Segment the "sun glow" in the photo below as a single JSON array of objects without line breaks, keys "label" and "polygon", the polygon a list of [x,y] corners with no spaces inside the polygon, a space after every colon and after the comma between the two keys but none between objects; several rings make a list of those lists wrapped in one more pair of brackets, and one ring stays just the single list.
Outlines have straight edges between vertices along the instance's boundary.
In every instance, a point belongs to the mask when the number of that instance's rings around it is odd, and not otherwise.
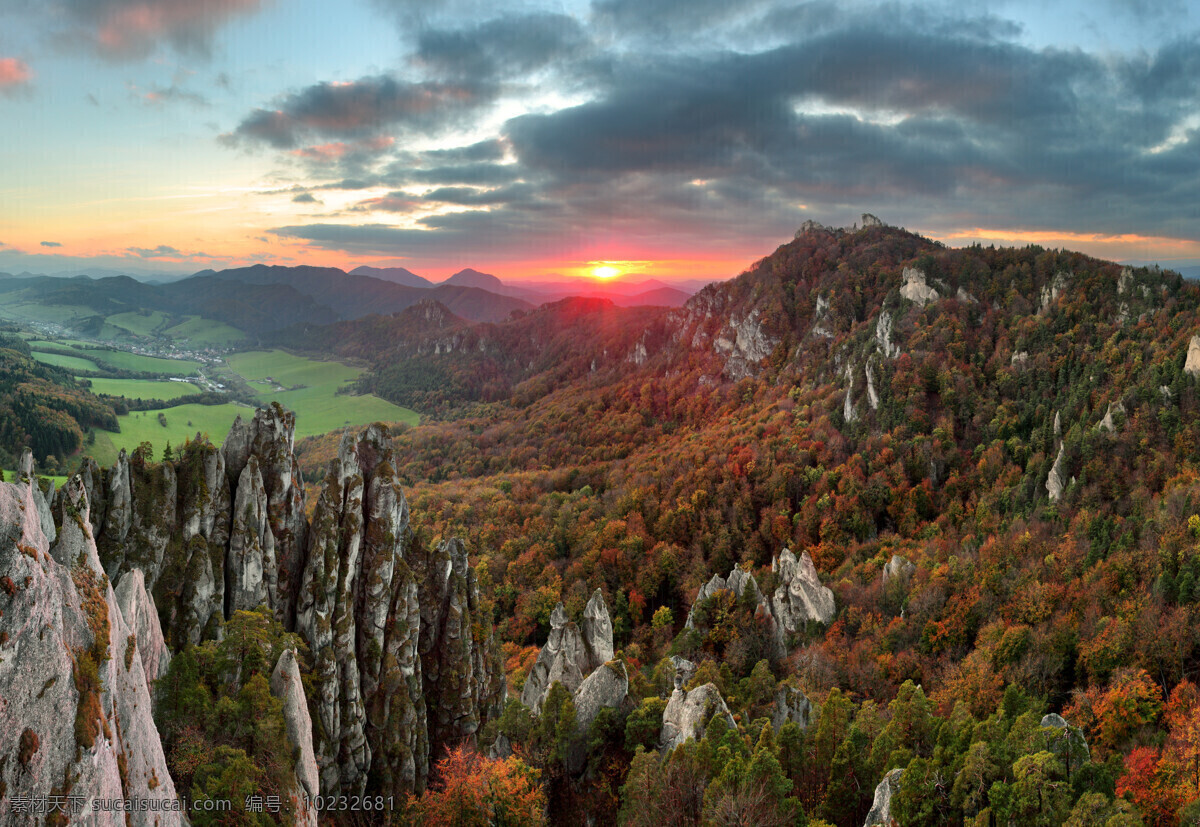
[{"label": "sun glow", "polygon": [[620,275],[622,270],[614,266],[605,264],[593,267],[591,271],[592,276],[599,279],[610,279]]}]

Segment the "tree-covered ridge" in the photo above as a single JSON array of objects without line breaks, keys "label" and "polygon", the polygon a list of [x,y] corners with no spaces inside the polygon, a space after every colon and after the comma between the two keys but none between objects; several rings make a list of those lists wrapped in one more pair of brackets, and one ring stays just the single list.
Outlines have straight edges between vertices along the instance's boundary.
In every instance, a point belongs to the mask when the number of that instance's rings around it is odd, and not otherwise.
[{"label": "tree-covered ridge", "polygon": [[[483,554],[517,687],[560,599],[575,618],[596,586],[606,595],[635,700],[663,694],[647,686],[652,672],[682,639],[682,624],[700,584],[737,566],[748,567],[771,592],[770,558],[785,546],[808,551],[838,604],[833,624],[790,642],[789,656],[771,665],[772,681],[793,680],[816,701],[836,689],[859,704],[890,704],[907,680],[921,685],[939,721],[958,708],[983,722],[1015,687],[1040,711],[1061,712],[1084,730],[1098,757],[1119,756],[1114,780],[1162,791],[1171,813],[1195,798],[1171,762],[1172,727],[1161,710],[1197,666],[1197,536],[1188,519],[1196,513],[1197,381],[1183,370],[1191,336],[1200,331],[1200,288],[1164,271],[1125,268],[1078,254],[1040,249],[946,248],[896,229],[872,227],[858,232],[810,230],[729,284],[710,287],[651,331],[642,365],[626,360],[621,375],[590,373],[570,381],[547,381],[547,393],[497,400],[454,422],[433,423],[400,435],[398,452],[416,522],[433,536],[465,535]],[[732,624],[719,642],[704,639],[688,654],[727,666],[734,682],[747,679],[757,660],[745,655],[747,627]],[[1121,695],[1134,685],[1153,696],[1137,725],[1115,732],[1104,716],[1125,715]],[[884,584],[882,569],[897,554],[915,568]],[[915,276],[937,296],[913,301]],[[1056,500],[1046,485],[1053,468],[1062,485]],[[837,810],[832,821],[850,823],[848,810]]]},{"label": "tree-covered ridge", "polygon": [[41,463],[50,456],[60,459],[77,452],[84,443],[84,430],[91,427],[119,430],[113,408],[80,386],[68,372],[31,359],[29,347],[16,336],[0,334],[0,447],[0,459],[6,467],[15,467],[15,459],[24,447],[29,447]]}]

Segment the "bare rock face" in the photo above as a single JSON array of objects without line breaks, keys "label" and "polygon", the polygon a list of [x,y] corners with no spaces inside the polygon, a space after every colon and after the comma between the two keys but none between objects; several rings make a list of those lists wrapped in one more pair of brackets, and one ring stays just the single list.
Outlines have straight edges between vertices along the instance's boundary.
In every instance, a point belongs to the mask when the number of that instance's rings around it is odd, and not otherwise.
[{"label": "bare rock face", "polygon": [[772,598],[771,608],[777,624],[782,632],[793,633],[801,629],[806,621],[815,620],[827,625],[831,622],[836,610],[833,592],[821,584],[812,560],[805,551],[797,559],[789,549],[784,549],[779,556],[772,561],[772,570],[779,575],[781,583]]},{"label": "bare rock face", "polygon": [[1060,757],[1064,764],[1071,768],[1075,768],[1091,759],[1090,749],[1083,732],[1080,728],[1072,726],[1060,715],[1056,713],[1044,715],[1040,722],[1041,727],[1052,729],[1056,733],[1050,740],[1048,746],[1050,750]]},{"label": "bare rock face", "polygon": [[172,460],[150,465],[144,456],[132,458],[122,452],[113,468],[101,471],[91,460],[85,462],[80,472],[81,484],[93,501],[91,520],[101,561],[110,578],[119,582],[128,571],[140,570],[161,614],[164,635],[168,645],[181,646],[217,636],[224,609],[224,564],[230,528],[230,500],[222,456],[213,446],[199,438],[180,447]]},{"label": "bare rock face", "polygon": [[1059,451],[1050,471],[1045,485],[1051,502],[1056,502],[1060,499],[1064,489],[1064,482],[1062,476],[1062,463],[1065,447],[1061,445]]},{"label": "bare rock face", "polygon": [[596,589],[585,608],[583,615],[582,628],[584,643],[590,664],[605,664],[614,657],[613,627],[607,606],[600,589]]},{"label": "bare rock face", "polygon": [[868,403],[872,410],[878,410],[880,402],[880,398],[875,385],[875,379],[874,370],[870,360],[868,359],[864,367],[864,371],[866,380],[867,395]]},{"label": "bare rock face", "polygon": [[540,709],[553,683],[559,682],[569,691],[573,693],[592,669],[580,630],[577,625],[568,619],[564,605],[560,602],[552,612],[550,634],[526,680],[522,691],[521,702],[526,706],[536,711]]},{"label": "bare rock face", "polygon": [[166,645],[153,599],[145,585],[144,575],[139,568],[123,575],[115,591],[116,598],[125,623],[136,637],[136,652],[142,663],[147,681],[152,684],[166,674],[171,660],[171,652]]},{"label": "bare rock face", "polygon": [[1195,335],[1190,340],[1185,363],[1184,368],[1185,373],[1193,376],[1200,375],[1200,335]]},{"label": "bare rock face", "polygon": [[910,267],[905,267],[902,274],[903,280],[900,292],[902,297],[918,305],[923,306],[931,301],[935,301],[941,297],[935,288],[927,284],[927,276],[922,270]]},{"label": "bare rock face", "polygon": [[1044,286],[1041,293],[1041,303],[1039,309],[1039,314],[1045,314],[1064,292],[1069,287],[1070,281],[1070,274],[1064,271],[1060,271],[1056,273],[1051,282]]},{"label": "bare rock face", "polygon": [[[507,685],[499,665],[498,641],[494,639],[491,617],[483,617],[475,574],[468,564],[466,548],[457,538],[442,543],[431,557],[426,572],[421,609],[421,661],[423,669],[425,699],[430,708],[429,716],[430,746],[433,754],[440,754],[443,747],[473,741],[483,722],[500,716],[506,697]],[[476,630],[482,632],[480,639],[476,639]]]},{"label": "bare rock face", "polygon": [[279,604],[274,534],[269,522],[268,497],[263,482],[258,458],[251,454],[239,477],[233,509],[233,518],[225,564],[225,589],[226,617],[240,610],[253,610],[263,605],[273,609]]},{"label": "bare rock face", "polygon": [[884,566],[882,573],[882,579],[884,584],[894,581],[905,581],[909,579],[916,570],[916,565],[901,555],[894,554]]},{"label": "bare rock face", "polygon": [[800,690],[786,684],[781,684],[777,689],[772,717],[772,725],[776,734],[788,722],[796,723],[801,729],[807,730],[811,719],[811,703],[805,694]]},{"label": "bare rock face", "polygon": [[[101,567],[89,520],[89,505],[82,481],[76,476],[57,500],[64,518],[53,552],[41,527],[30,487],[0,483],[0,662],[0,754],[14,758],[0,763],[0,781],[6,792],[0,799],[0,823],[17,823],[18,817],[9,810],[16,797],[79,796],[82,805],[75,819],[92,810],[92,801],[141,798],[160,810],[127,814],[131,825],[181,825],[176,795],[151,713],[151,703],[141,659],[136,656],[136,634],[126,625],[114,594]],[[126,813],[100,812],[89,824],[125,825]]]},{"label": "bare rock face", "polygon": [[223,447],[227,478],[234,498],[244,469],[252,454],[258,459],[263,485],[267,498],[268,521],[274,540],[277,571],[275,577],[278,593],[276,615],[289,630],[293,625],[293,612],[304,565],[306,521],[305,516],[304,485],[294,450],[295,414],[274,403],[270,407],[257,410],[251,422],[236,419]]},{"label": "bare rock face", "polygon": [[681,689],[674,690],[664,712],[660,741],[660,750],[664,755],[689,739],[698,739],[702,737],[706,726],[716,716],[723,716],[731,728],[736,730],[736,723],[715,684],[708,683],[687,692]]},{"label": "bare rock face", "polygon": [[731,317],[715,338],[713,344],[716,352],[726,358],[726,372],[731,378],[738,379],[752,375],[761,361],[769,355],[779,343],[777,338],[773,336],[764,329],[758,308],[752,310],[744,317]]},{"label": "bare rock face", "polygon": [[891,799],[898,790],[900,780],[904,772],[902,768],[896,768],[887,773],[876,788],[871,809],[864,822],[864,827],[892,827],[896,823],[890,812]]},{"label": "bare rock face", "polygon": [[863,229],[871,227],[881,227],[886,226],[881,220],[872,214],[866,213],[861,215],[861,224]]},{"label": "bare rock face", "polygon": [[1114,403],[1110,402],[1107,408],[1105,415],[1097,425],[1097,430],[1101,432],[1115,433],[1116,429],[1116,425],[1114,419],[1114,414],[1125,416],[1126,410],[1122,402],[1118,400]]},{"label": "bare rock face", "polygon": [[356,439],[346,434],[324,482],[307,534],[309,546],[296,607],[296,630],[307,640],[313,655],[315,753],[322,793],[356,794],[371,786],[394,796],[424,789],[433,748],[472,739],[483,723],[500,712],[505,694],[491,618],[483,615],[478,586],[462,543],[452,538],[428,553],[413,544],[407,503],[395,475],[396,459],[386,429],[372,425]]},{"label": "bare rock face", "polygon": [[[424,790],[432,749],[474,739],[476,731],[503,708],[505,685],[492,624],[462,543],[450,539],[431,551],[413,547],[408,506],[395,474],[396,460],[387,429],[373,425],[356,438],[347,434],[324,482],[310,525],[305,517],[303,486],[292,450],[294,417],[277,406],[236,424],[223,450],[199,439],[179,447],[159,464],[143,453],[124,455],[106,472],[87,461],[67,491],[58,492],[51,510],[60,535],[51,556],[35,499],[41,493],[27,483],[7,488],[13,527],[32,538],[13,559],[38,563],[44,578],[18,573],[42,590],[35,606],[7,615],[8,581],[0,591],[0,631],[21,617],[23,637],[28,630],[60,628],[55,649],[24,645],[19,658],[9,656],[0,642],[0,757],[11,686],[26,692],[29,672],[63,675],[45,686],[29,721],[65,720],[74,729],[73,653],[91,645],[76,616],[63,608],[80,587],[70,577],[88,559],[111,604],[105,648],[96,652],[102,702],[96,715],[112,754],[86,754],[76,783],[114,798],[148,771],[147,785],[173,797],[152,723],[147,686],[166,671],[170,649],[218,637],[232,612],[265,605],[303,637],[314,656],[313,694],[307,710],[309,736],[300,722],[303,697],[287,695],[293,667],[283,662],[275,678],[292,709],[291,727],[301,753],[301,788],[312,794],[379,794],[399,796]],[[612,654],[611,622],[601,597],[588,605],[586,638],[573,629],[584,670]],[[29,654],[41,660],[26,669],[19,685],[7,670]],[[108,773],[120,750],[130,777]],[[121,582],[117,593],[107,587],[103,571]],[[65,765],[59,760],[52,783],[61,784]],[[89,509],[89,493],[98,499],[97,509]],[[18,523],[21,509],[33,518]]]},{"label": "bare rock face", "polygon": [[627,698],[629,685],[625,664],[621,661],[612,661],[595,669],[583,682],[575,692],[573,698],[576,716],[574,737],[567,754],[567,770],[573,773],[579,773],[586,763],[586,736],[589,729],[603,708],[617,709]]},{"label": "bare rock face", "polygon": [[698,668],[696,664],[680,656],[676,655],[669,658],[674,670],[673,684],[675,689],[681,689],[690,681]]},{"label": "bare rock face", "polygon": [[296,609],[296,630],[308,641],[314,662],[313,678],[315,689],[313,716],[317,726],[316,755],[321,775],[321,789],[325,793],[361,794],[365,788],[371,757],[366,738],[366,709],[360,686],[359,662],[356,654],[355,586],[361,567],[360,559],[364,519],[364,481],[355,441],[346,433],[328,474],[316,505],[309,534],[309,546]]},{"label": "bare rock face", "polygon": [[270,679],[271,693],[283,703],[283,713],[288,736],[298,754],[295,770],[296,792],[291,801],[291,811],[296,814],[296,824],[300,827],[316,827],[317,815],[315,808],[304,806],[305,797],[314,798],[320,794],[318,769],[313,750],[312,725],[294,650],[285,650],[280,657]]},{"label": "bare rock face", "polygon": [[31,449],[25,448],[20,458],[17,473],[17,483],[27,485],[32,489],[33,500],[42,531],[48,542],[53,543],[56,538],[56,529],[50,505],[54,492],[51,486],[49,498],[41,491],[34,470],[34,461]]},{"label": "bare rock face", "polygon": [[881,353],[890,359],[900,356],[900,348],[892,342],[893,318],[888,311],[882,310],[877,318],[875,333],[875,339]]}]

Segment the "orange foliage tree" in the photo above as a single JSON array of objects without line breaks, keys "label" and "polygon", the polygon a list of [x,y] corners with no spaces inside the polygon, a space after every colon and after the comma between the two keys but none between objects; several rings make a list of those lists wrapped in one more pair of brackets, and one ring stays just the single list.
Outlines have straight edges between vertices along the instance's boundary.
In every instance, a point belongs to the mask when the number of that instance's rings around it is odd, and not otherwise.
[{"label": "orange foliage tree", "polygon": [[408,805],[413,822],[431,827],[449,825],[457,827],[484,827],[501,824],[511,827],[541,827],[546,824],[546,796],[538,781],[539,773],[516,756],[501,760],[488,759],[467,747],[461,745],[450,749],[433,771],[437,781],[420,799],[411,798]]}]

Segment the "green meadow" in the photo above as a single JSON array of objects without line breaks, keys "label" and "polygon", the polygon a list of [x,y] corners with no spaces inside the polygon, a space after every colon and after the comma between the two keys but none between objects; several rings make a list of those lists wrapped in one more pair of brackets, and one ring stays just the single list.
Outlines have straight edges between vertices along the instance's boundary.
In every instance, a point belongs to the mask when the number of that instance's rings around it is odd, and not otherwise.
[{"label": "green meadow", "polygon": [[[109,465],[114,462],[121,448],[131,451],[143,442],[151,442],[157,460],[167,442],[176,447],[199,433],[207,436],[214,444],[221,444],[237,415],[250,416],[254,413],[251,408],[233,403],[210,406],[190,404],[152,411],[136,411],[118,417],[121,433],[97,430],[95,442],[88,451],[100,465]],[[160,423],[159,414],[167,421],[165,426]]]},{"label": "green meadow", "polygon": [[186,320],[172,327],[159,331],[159,335],[169,337],[175,340],[187,340],[189,345],[202,346],[223,346],[235,344],[247,338],[243,332],[229,325],[217,321],[196,317],[186,317]]},{"label": "green meadow", "polygon": [[337,362],[308,359],[277,350],[265,352],[251,352],[231,355],[227,360],[230,367],[245,379],[260,401],[266,403],[277,401],[297,413],[297,437],[316,435],[346,427],[354,427],[376,421],[417,425],[420,416],[415,412],[370,395],[336,395],[337,391],[357,379],[363,371]]},{"label": "green meadow", "polygon": [[178,382],[130,379],[90,378],[80,378],[81,381],[91,382],[91,391],[95,394],[105,394],[125,397],[129,399],[149,399],[170,400],[183,396],[202,392],[196,385],[186,382]]},{"label": "green meadow", "polygon": [[37,361],[75,371],[84,370],[98,370],[98,365],[91,360],[81,357],[70,356],[54,353],[46,353],[34,350],[32,355]]},{"label": "green meadow", "polygon": [[106,318],[106,323],[121,328],[137,335],[148,336],[152,335],[168,321],[167,317],[159,311],[133,311],[124,313],[112,315]]},{"label": "green meadow", "polygon": [[[363,370],[338,363],[308,359],[277,350],[234,354],[228,358],[228,368],[246,380],[262,406],[276,401],[297,413],[297,438],[312,436],[349,427],[357,427],[377,421],[415,425],[419,422],[419,414],[371,395],[338,395],[337,391],[356,379]],[[121,448],[131,451],[144,441],[152,443],[157,459],[167,441],[175,447],[200,432],[218,445],[223,441],[237,415],[253,416],[253,409],[235,402],[212,406],[181,405],[158,411],[137,411],[118,417],[121,433],[96,431],[95,443],[88,451],[102,466],[112,464]],[[191,388],[183,383],[107,380],[92,380],[97,393],[102,387],[119,388],[126,382],[127,393],[151,393],[138,388],[169,385],[179,388]],[[159,421],[159,413],[166,420],[165,426]]]}]

